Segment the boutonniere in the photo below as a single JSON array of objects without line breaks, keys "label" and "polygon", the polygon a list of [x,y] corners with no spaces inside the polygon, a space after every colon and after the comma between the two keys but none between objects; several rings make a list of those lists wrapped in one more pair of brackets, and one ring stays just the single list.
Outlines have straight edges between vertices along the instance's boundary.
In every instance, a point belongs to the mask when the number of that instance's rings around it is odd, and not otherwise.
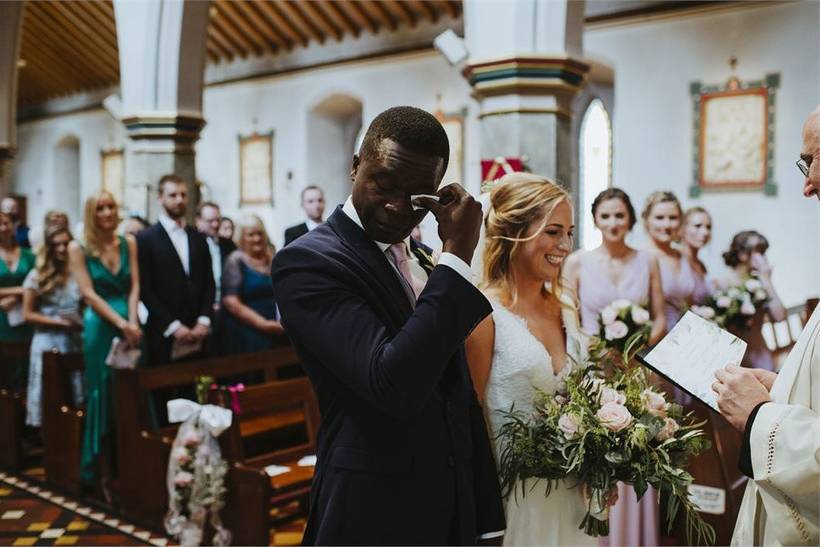
[{"label": "boutonniere", "polygon": [[438,263],[437,262],[430,254],[426,252],[424,248],[420,246],[416,248],[417,252],[431,265],[434,266]]}]

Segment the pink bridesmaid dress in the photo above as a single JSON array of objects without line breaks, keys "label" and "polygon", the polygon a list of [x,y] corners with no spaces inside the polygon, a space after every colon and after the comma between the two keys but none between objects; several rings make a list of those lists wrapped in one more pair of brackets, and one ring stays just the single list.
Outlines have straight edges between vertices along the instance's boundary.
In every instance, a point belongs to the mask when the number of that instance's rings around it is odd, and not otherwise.
[{"label": "pink bridesmaid dress", "polygon": [[[638,251],[625,267],[622,277],[616,285],[607,275],[603,264],[597,259],[600,255],[592,251],[582,251],[579,257],[579,294],[582,328],[589,334],[598,334],[598,315],[603,308],[616,299],[626,299],[647,308],[649,302],[650,288],[650,266],[651,254],[647,251]],[[657,493],[651,486],[639,502],[632,487],[619,483],[618,488],[619,500],[610,510],[610,536],[600,538],[599,543],[600,547],[659,545],[659,510]]]},{"label": "pink bridesmaid dress", "polygon": [[694,303],[695,295],[698,288],[700,277],[691,267],[687,259],[682,258],[680,262],[680,268],[676,271],[663,260],[658,259],[661,276],[665,304],[667,332],[673,328],[680,318],[685,307]]}]

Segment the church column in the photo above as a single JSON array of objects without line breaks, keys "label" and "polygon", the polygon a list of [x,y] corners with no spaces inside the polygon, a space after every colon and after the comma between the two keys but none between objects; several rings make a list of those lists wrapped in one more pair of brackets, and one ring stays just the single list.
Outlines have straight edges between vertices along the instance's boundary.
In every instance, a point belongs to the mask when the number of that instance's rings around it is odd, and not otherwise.
[{"label": "church column", "polygon": [[15,154],[16,132],[16,114],[20,43],[22,34],[23,2],[9,1],[0,3],[0,196],[10,193],[11,175],[11,165]]},{"label": "church column", "polygon": [[195,154],[194,145],[205,122],[202,116],[202,100],[209,2],[184,2],[180,0],[158,0],[154,2],[135,2],[128,0],[115,0],[121,79],[122,119],[130,139],[126,147],[126,191],[124,200],[127,208],[144,214],[152,220],[157,217],[156,183],[162,175],[174,172],[188,182],[191,201],[189,216],[193,215],[196,192]]},{"label": "church column", "polygon": [[583,86],[589,66],[581,60],[584,10],[584,2],[572,0],[518,0],[514,3],[494,0],[465,1],[465,36],[469,57],[464,73],[473,88],[473,95],[480,103],[481,156],[484,161],[501,157],[521,159],[529,171],[555,179],[577,194],[577,145],[573,142],[571,101]]}]

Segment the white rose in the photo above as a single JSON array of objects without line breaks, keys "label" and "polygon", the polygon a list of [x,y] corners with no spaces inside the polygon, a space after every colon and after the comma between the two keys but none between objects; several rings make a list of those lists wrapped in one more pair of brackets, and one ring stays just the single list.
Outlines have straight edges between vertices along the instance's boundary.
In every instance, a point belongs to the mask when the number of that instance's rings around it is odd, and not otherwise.
[{"label": "white rose", "polygon": [[731,298],[738,298],[741,294],[740,290],[739,289],[735,287],[731,287],[728,291],[728,296]]},{"label": "white rose", "polygon": [[748,279],[745,284],[745,288],[750,292],[754,292],[762,288],[762,284],[759,280],[755,279]]},{"label": "white rose", "polygon": [[756,310],[755,307],[750,300],[744,300],[740,308],[741,314],[748,316],[754,315]]},{"label": "white rose", "polygon": [[624,394],[617,390],[609,387],[602,387],[600,391],[599,401],[601,405],[603,405],[612,402],[622,405],[624,405],[626,401],[626,398]]},{"label": "white rose", "polygon": [[177,486],[183,487],[187,486],[191,483],[193,479],[193,475],[191,473],[183,471],[178,471],[174,477],[174,484]]},{"label": "white rose", "polygon": [[558,426],[568,440],[575,438],[579,433],[581,429],[581,423],[579,418],[573,414],[562,414],[558,422]]},{"label": "white rose", "polygon": [[710,320],[715,317],[715,313],[714,309],[708,306],[692,306],[691,310],[696,314],[705,319]]},{"label": "white rose", "polygon": [[604,326],[612,324],[617,318],[617,314],[618,314],[617,310],[610,306],[607,306],[602,310],[601,315],[601,320]]},{"label": "white rose", "polygon": [[628,328],[626,324],[619,320],[605,327],[605,338],[610,341],[622,338],[628,334]]},{"label": "white rose", "polygon": [[680,428],[679,424],[672,418],[666,417],[664,421],[664,427],[660,430],[656,436],[656,439],[662,442],[667,440],[671,438]]},{"label": "white rose", "polygon": [[191,456],[187,450],[183,447],[179,445],[174,451],[172,456],[178,463],[182,465],[191,461]]},{"label": "white rose", "polygon": [[631,317],[633,322],[637,325],[643,325],[647,323],[650,319],[650,315],[648,311],[643,308],[638,306],[634,306],[631,311]]},{"label": "white rose", "polygon": [[612,402],[603,405],[596,414],[596,416],[603,426],[611,431],[616,432],[620,431],[628,427],[632,422],[633,418],[630,412],[625,406]]},{"label": "white rose", "polygon": [[759,302],[765,301],[768,297],[768,293],[763,289],[758,289],[760,290],[755,291],[754,296],[755,300]]},{"label": "white rose", "polygon": [[647,388],[642,392],[641,397],[642,401],[650,413],[656,416],[665,417],[666,413],[666,401],[662,394],[659,393]]},{"label": "white rose", "polygon": [[610,306],[619,312],[620,312],[633,306],[633,304],[630,300],[624,299],[620,299],[613,301]]},{"label": "white rose", "polygon": [[716,303],[718,307],[726,309],[727,307],[728,309],[731,304],[731,300],[730,296],[722,295],[717,298]]}]

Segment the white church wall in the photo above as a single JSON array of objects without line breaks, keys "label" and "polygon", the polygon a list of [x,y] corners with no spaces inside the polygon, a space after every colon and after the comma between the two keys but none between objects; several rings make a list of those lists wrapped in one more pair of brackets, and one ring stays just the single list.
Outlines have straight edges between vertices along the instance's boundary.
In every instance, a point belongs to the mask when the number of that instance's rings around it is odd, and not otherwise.
[{"label": "white church wall", "polygon": [[[645,24],[590,30],[584,35],[585,54],[608,60],[615,72],[615,109],[613,119],[613,184],[627,190],[639,212],[647,195],[656,189],[672,189],[686,206],[702,205],[714,214],[714,238],[703,257],[712,274],[721,275],[725,270],[721,257],[736,232],[754,228],[769,238],[774,283],[786,305],[794,305],[820,293],[820,214],[817,201],[801,197],[803,178],[795,165],[801,147],[801,127],[805,118],[820,102],[820,2],[800,2],[753,8]],[[774,178],[779,190],[776,197],[763,196],[762,191],[704,194],[696,200],[687,194],[692,181],[692,104],[689,92],[689,82],[724,83],[731,74],[728,60],[734,55],[738,60],[736,75],[743,80],[760,80],[766,73],[779,72],[782,78],[776,96]],[[641,227],[637,225],[633,237],[635,245],[644,245],[647,240]]]}]

